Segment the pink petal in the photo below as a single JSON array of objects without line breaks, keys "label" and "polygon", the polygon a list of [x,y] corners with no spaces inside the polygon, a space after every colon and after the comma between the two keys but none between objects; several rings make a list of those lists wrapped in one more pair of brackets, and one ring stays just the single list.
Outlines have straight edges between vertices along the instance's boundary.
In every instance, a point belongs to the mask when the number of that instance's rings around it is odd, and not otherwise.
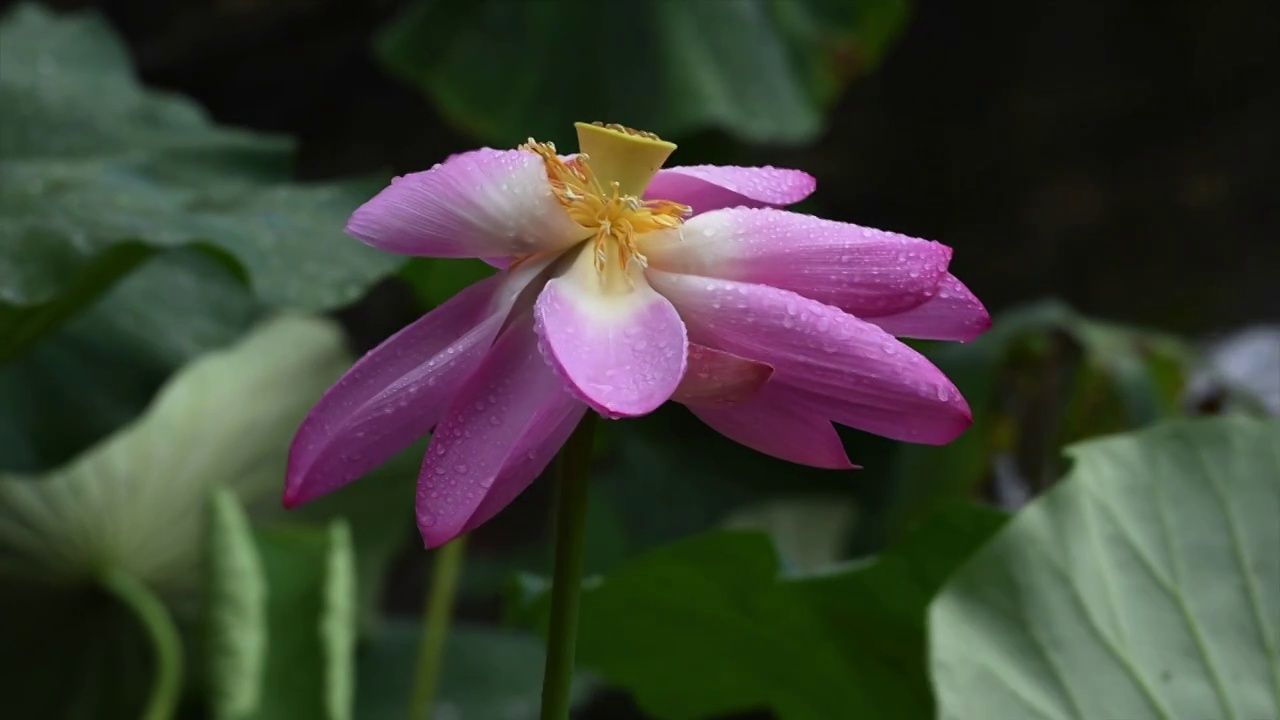
[{"label": "pink petal", "polygon": [[979,299],[953,275],[946,274],[940,283],[938,292],[933,298],[914,308],[897,314],[866,319],[896,336],[925,339],[967,342],[973,340],[991,327],[990,315]]},{"label": "pink petal", "polygon": [[494,482],[493,486],[467,522],[462,532],[467,533],[486,522],[507,506],[542,473],[572,433],[587,411],[587,407],[579,402],[575,401],[567,404],[555,404],[545,409],[541,416],[530,422],[528,431],[521,437],[519,445],[530,449],[515,453]]},{"label": "pink petal", "polygon": [[967,405],[954,385],[921,355],[876,326],[821,303],[774,287],[667,273],[650,269],[647,274],[651,284],[677,307],[688,328],[691,340],[772,365],[775,372],[770,382],[796,387],[812,410],[843,424],[895,439],[932,444],[946,444],[962,433],[973,421]]},{"label": "pink petal", "polygon": [[621,288],[605,288],[594,267],[592,250],[586,247],[567,273],[548,282],[535,303],[536,325],[546,357],[561,374],[577,396],[602,415],[613,418],[646,415],[671,397],[684,374],[687,350],[686,333],[677,311],[668,301],[648,286],[640,272],[632,272],[630,288],[622,277],[617,279]]},{"label": "pink petal", "polygon": [[731,439],[765,454],[802,465],[832,469],[851,469],[855,467],[850,463],[841,441],[830,421],[817,415],[805,411],[787,398],[785,391],[781,392],[769,383],[758,393],[739,404],[729,407],[697,403],[688,406],[691,412],[713,429]]},{"label": "pink petal", "polygon": [[360,477],[429,432],[438,421],[459,386],[491,346],[520,293],[548,264],[531,262],[472,285],[366,354],[323,396],[302,423],[291,445],[283,503],[290,508],[321,496]]},{"label": "pink petal", "polygon": [[799,202],[811,194],[816,186],[816,180],[803,171],[769,167],[701,166],[680,166],[660,170],[645,192],[646,199],[669,200],[691,206],[695,214],[726,207],[751,207],[782,206]]},{"label": "pink petal", "polygon": [[653,268],[671,272],[776,286],[860,316],[899,313],[921,305],[935,293],[952,256],[951,249],[939,243],[781,210],[738,208],[711,212],[688,220],[680,234],[668,232],[646,235],[641,249]]},{"label": "pink petal", "polygon": [[502,257],[561,250],[589,236],[591,232],[574,222],[552,192],[542,161],[535,153],[516,150],[502,151],[486,148],[454,156],[429,170],[394,178],[393,183],[355,211],[347,224],[347,232],[364,243],[391,253],[436,257]]},{"label": "pink petal", "polygon": [[427,548],[444,544],[477,523],[469,523],[476,514],[496,512],[495,503],[484,504],[491,491],[504,505],[537,476],[569,433],[561,432],[570,415],[581,412],[582,405],[568,393],[562,381],[540,355],[531,317],[527,314],[504,332],[477,369],[463,384],[433,436],[419,478],[416,503],[418,524]]},{"label": "pink petal", "polygon": [[738,404],[757,393],[774,372],[770,366],[705,346],[690,343],[688,347],[688,360],[685,374],[672,396],[672,400],[691,406],[695,404],[726,405]]}]

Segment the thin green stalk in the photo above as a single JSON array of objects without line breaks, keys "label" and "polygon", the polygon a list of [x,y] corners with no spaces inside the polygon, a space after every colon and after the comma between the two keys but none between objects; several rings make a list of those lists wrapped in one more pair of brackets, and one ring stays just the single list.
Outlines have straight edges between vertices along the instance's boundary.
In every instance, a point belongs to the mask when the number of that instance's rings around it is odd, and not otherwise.
[{"label": "thin green stalk", "polygon": [[588,504],[589,472],[596,415],[588,411],[561,452],[554,519],[555,533],[555,553],[550,620],[542,696],[541,720],[568,720],[571,703],[571,685],[573,673],[585,545],[585,523]]},{"label": "thin green stalk", "polygon": [[445,642],[453,613],[458,583],[465,554],[466,536],[459,536],[439,549],[435,558],[430,586],[423,610],[423,624],[415,674],[414,687],[410,710],[410,720],[429,720],[433,709],[435,696],[444,659]]},{"label": "thin green stalk", "polygon": [[182,685],[183,667],[183,653],[180,636],[170,614],[161,600],[141,582],[125,573],[113,569],[100,577],[103,587],[132,611],[145,630],[151,643],[155,658],[154,678],[145,711],[141,717],[145,720],[169,720],[174,716]]}]

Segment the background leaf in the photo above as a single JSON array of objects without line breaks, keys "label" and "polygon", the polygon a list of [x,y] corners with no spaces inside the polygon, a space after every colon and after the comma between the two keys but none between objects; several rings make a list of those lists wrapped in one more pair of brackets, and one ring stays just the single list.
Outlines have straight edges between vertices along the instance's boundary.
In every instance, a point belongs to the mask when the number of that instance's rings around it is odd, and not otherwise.
[{"label": "background leaf", "polygon": [[[950,571],[1003,523],[1002,513],[962,505],[938,514],[900,546],[872,561],[830,568],[817,574],[790,577],[780,572],[778,559],[766,535],[754,532],[722,531],[700,535],[654,550],[587,584],[584,590],[579,647],[580,663],[634,694],[641,707],[657,718],[692,719],[767,707],[783,720],[870,716],[931,718],[925,659],[924,615],[927,604]],[[531,601],[545,610],[546,596]]]},{"label": "background leaf", "polygon": [[259,530],[257,540],[268,581],[267,625],[268,646],[261,705],[256,717],[273,720],[347,720],[353,716],[354,676],[353,660],[356,612],[353,558],[349,531],[340,520],[327,527],[287,526]]},{"label": "background leaf", "polygon": [[303,415],[349,362],[337,329],[329,322],[311,318],[287,316],[268,321],[230,350],[213,353],[186,367],[165,386],[144,417],[68,465],[36,478],[0,476],[0,572],[69,581],[91,577],[105,568],[119,569],[161,590],[175,590],[196,585],[204,503],[211,487],[225,485],[248,503],[279,490],[289,441]]},{"label": "background leaf", "polygon": [[0,203],[7,209],[0,221],[0,361],[9,359],[139,263],[149,250],[190,245],[209,247],[241,266],[252,289],[267,303],[315,310],[354,301],[374,280],[393,271],[402,260],[361,245],[341,233],[348,213],[377,190],[377,182],[289,185],[289,143],[276,138],[219,128],[190,100],[144,90],[132,75],[126,53],[106,24],[92,12],[59,19],[37,6],[23,4],[0,21],[0,144]]},{"label": "background leaf", "polygon": [[[544,647],[535,635],[515,630],[460,623],[450,627],[445,646],[445,658],[433,717],[472,720],[535,720],[538,716],[541,691]],[[358,720],[402,720],[406,715],[412,691],[412,677],[420,636],[420,628],[416,622],[400,620],[384,625],[360,651],[357,714]],[[574,686],[575,702],[582,702],[591,683],[586,678],[577,678]]]},{"label": "background leaf", "polygon": [[0,581],[0,612],[6,620],[0,623],[0,677],[4,677],[4,710],[8,717],[59,720],[97,720],[101,718],[136,718],[143,708],[154,671],[154,657],[145,634],[130,610],[100,588],[89,585],[73,587],[22,584]]},{"label": "background leaf", "polygon": [[268,652],[267,601],[267,579],[247,516],[232,492],[218,488],[209,502],[208,567],[206,598],[209,702],[214,720],[250,720],[258,710],[262,692],[263,670]]},{"label": "background leaf", "polygon": [[32,473],[60,465],[140,414],[172,371],[203,353],[230,345],[261,316],[260,307],[226,269],[201,252],[182,250],[155,256],[93,303],[82,314],[35,345],[30,351],[0,368],[0,467],[0,471]]},{"label": "background leaf", "polygon": [[[902,533],[937,506],[972,497],[992,484],[990,497],[1013,509],[1051,483],[1062,473],[1058,449],[1077,440],[1138,427],[1181,414],[1180,398],[1190,370],[1191,351],[1171,336],[1085,317],[1060,302],[1048,301],[1020,306],[998,316],[993,329],[969,344],[936,344],[926,347],[929,358],[954,381],[974,410],[975,424],[957,440],[945,446],[899,445],[893,483],[886,484],[893,492],[882,512],[872,514],[873,526],[863,528],[863,544],[872,544]],[[1005,496],[1007,483],[1013,483],[1021,501]]]},{"label": "background leaf", "polygon": [[1227,718],[1275,717],[1280,708],[1280,555],[1280,452],[1280,423],[1230,418],[1179,422],[1077,445],[1070,450],[1076,466],[1062,484],[1024,510],[952,579],[930,610],[932,671],[942,718],[1023,717],[1082,720],[1102,717]]},{"label": "background leaf", "polygon": [[584,5],[567,0],[527,3],[485,0],[468,4],[421,0],[386,30],[379,43],[379,56],[392,71],[429,93],[441,113],[485,141],[501,144],[521,143],[529,136],[562,142],[570,139],[574,120],[618,122],[674,137],[705,128],[720,128],[746,139],[785,142],[809,141],[822,130],[822,112],[847,80],[870,69],[906,20],[906,0],[862,0],[856,4],[831,0],[736,0],[732,2],[690,2],[662,0]]},{"label": "background leaf", "polygon": [[408,283],[424,309],[433,308],[442,304],[465,288],[496,272],[495,268],[480,260],[464,259],[412,258],[401,268],[400,277]]}]

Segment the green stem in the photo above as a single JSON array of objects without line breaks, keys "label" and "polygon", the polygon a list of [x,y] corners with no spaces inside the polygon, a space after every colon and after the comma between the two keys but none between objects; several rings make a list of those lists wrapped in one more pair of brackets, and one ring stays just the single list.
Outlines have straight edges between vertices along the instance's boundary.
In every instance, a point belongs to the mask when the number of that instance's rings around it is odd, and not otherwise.
[{"label": "green stem", "polygon": [[561,452],[554,519],[555,533],[555,555],[549,630],[542,696],[541,720],[568,720],[571,702],[571,691],[585,545],[585,529],[589,484],[588,480],[596,415],[588,411]]},{"label": "green stem", "polygon": [[444,658],[445,642],[453,613],[458,583],[465,554],[466,536],[459,536],[439,549],[434,561],[431,583],[424,607],[424,615],[410,711],[410,720],[428,720],[431,716]]},{"label": "green stem", "polygon": [[143,720],[169,720],[174,716],[182,684],[183,668],[183,654],[180,636],[170,614],[160,599],[143,584],[131,576],[119,571],[111,570],[101,577],[102,586],[132,611],[147,633],[152,645],[155,657],[154,679],[146,708],[142,716]]}]

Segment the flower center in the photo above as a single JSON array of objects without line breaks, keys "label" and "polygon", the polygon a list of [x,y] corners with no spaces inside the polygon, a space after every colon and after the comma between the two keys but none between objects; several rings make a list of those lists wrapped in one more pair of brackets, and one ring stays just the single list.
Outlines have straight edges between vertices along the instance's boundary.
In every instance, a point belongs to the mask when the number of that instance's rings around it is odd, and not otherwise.
[{"label": "flower center", "polygon": [[592,241],[596,270],[608,285],[619,274],[624,276],[633,261],[642,268],[648,263],[636,246],[637,237],[653,231],[678,228],[691,210],[688,206],[664,200],[642,200],[644,190],[676,146],[652,134],[615,125],[576,123],[581,153],[567,160],[561,160],[553,143],[539,143],[531,139],[519,149],[536,153],[543,159],[553,192],[575,222],[596,232]]}]

